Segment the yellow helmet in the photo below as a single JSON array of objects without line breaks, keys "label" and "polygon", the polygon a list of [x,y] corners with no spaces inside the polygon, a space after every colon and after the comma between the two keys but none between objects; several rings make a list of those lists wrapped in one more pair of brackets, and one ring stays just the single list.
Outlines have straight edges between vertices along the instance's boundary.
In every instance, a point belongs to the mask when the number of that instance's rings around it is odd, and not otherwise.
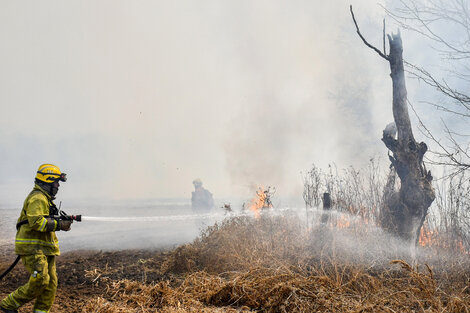
[{"label": "yellow helmet", "polygon": [[65,182],[67,179],[66,174],[61,172],[59,168],[59,167],[56,166],[51,164],[42,164],[38,169],[37,174],[35,178],[39,180],[47,183],[51,183],[59,180]]}]

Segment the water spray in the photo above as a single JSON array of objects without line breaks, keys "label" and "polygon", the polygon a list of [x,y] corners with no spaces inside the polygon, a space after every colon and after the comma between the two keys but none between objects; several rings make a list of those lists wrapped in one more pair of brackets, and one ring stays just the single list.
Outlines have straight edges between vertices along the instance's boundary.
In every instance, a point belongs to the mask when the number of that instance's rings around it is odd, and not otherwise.
[{"label": "water spray", "polygon": [[[91,222],[154,222],[177,221],[182,221],[204,219],[218,219],[249,216],[258,218],[261,215],[268,215],[272,216],[281,215],[288,211],[296,211],[300,212],[300,209],[292,208],[277,208],[263,209],[255,212],[250,210],[235,212],[219,212],[199,214],[171,215],[139,216],[96,216],[74,215],[69,215],[60,210],[58,215],[51,216],[57,220],[68,220],[74,222],[80,222],[84,221]],[[316,215],[320,215],[325,212],[317,207],[313,208],[309,208],[307,211]],[[344,215],[344,212],[340,212],[333,210],[327,212],[333,216]],[[350,216],[349,219],[357,220],[357,217]]]},{"label": "water spray", "polygon": [[[109,217],[87,216],[80,215],[72,216],[78,218],[72,220],[81,221],[109,222],[146,222],[167,221],[196,220],[201,219],[224,218],[236,217],[251,216],[256,216],[255,212],[249,211],[243,211],[239,212],[220,212],[201,214],[174,215],[160,216],[128,217]],[[292,209],[288,208],[281,208],[283,209],[267,210],[263,210],[259,213],[262,215],[267,214],[273,215],[280,214],[285,211]]]},{"label": "water spray", "polygon": [[109,222],[145,222],[168,221],[195,220],[199,219],[216,218],[230,217],[241,216],[247,216],[251,214],[245,213],[233,213],[229,214],[219,213],[195,214],[181,215],[157,216],[131,217],[108,217],[86,216],[80,216],[81,221]]},{"label": "water spray", "polygon": [[[291,208],[276,208],[262,209],[255,211],[250,210],[235,212],[219,212],[200,214],[172,215],[148,216],[129,216],[125,217],[115,216],[95,216],[73,215],[69,215],[59,209],[49,216],[58,221],[61,220],[65,220],[73,222],[80,222],[84,221],[91,222],[157,222],[184,221],[206,219],[220,219],[238,217],[253,217],[258,218],[261,216],[275,216],[282,215],[287,211],[294,211],[301,212],[301,209]],[[4,272],[0,274],[0,280],[12,270],[19,261],[20,257],[17,257],[13,264]],[[317,216],[321,216],[324,211],[316,207],[307,209],[307,211],[312,213]],[[339,212],[333,210],[329,211],[329,215],[338,215],[341,213]],[[27,223],[27,221],[22,221],[16,226],[19,227],[23,224]]]}]

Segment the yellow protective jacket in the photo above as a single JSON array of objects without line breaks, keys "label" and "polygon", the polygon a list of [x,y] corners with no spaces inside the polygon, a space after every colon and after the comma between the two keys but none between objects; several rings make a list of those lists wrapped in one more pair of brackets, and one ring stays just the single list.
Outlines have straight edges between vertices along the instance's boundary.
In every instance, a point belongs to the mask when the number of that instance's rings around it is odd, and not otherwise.
[{"label": "yellow protective jacket", "polygon": [[[45,217],[49,216],[49,209],[53,204],[51,196],[36,184],[34,188],[24,201],[24,205],[19,218],[18,223],[27,219],[28,223],[21,226],[17,232],[15,243],[15,254],[22,255],[43,254],[49,256],[56,255],[60,255],[59,244],[55,232],[46,230],[47,221]],[[57,228],[57,222],[56,220],[54,230]]]}]

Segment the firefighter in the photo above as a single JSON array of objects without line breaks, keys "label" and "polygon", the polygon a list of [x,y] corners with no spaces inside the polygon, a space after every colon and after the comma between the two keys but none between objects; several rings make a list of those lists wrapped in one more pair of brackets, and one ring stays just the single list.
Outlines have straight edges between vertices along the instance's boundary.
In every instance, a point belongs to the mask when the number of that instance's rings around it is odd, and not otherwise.
[{"label": "firefighter", "polygon": [[44,164],[39,167],[35,177],[35,186],[25,200],[17,225],[17,232],[15,242],[15,253],[21,257],[22,262],[30,274],[29,281],[10,294],[0,302],[0,308],[3,312],[10,313],[18,312],[18,308],[31,300],[36,299],[33,309],[33,313],[48,313],[54,301],[58,282],[56,271],[55,257],[60,255],[59,246],[55,231],[70,231],[72,221],[54,219],[52,215],[57,215],[58,211],[53,201],[58,191],[60,182],[66,182],[66,174],[61,172],[57,166],[50,164]]},{"label": "firefighter", "polygon": [[209,213],[214,206],[213,198],[212,193],[203,187],[203,182],[199,179],[194,179],[193,183],[195,190],[192,194],[192,199],[191,197],[192,204],[192,208],[195,213]]}]

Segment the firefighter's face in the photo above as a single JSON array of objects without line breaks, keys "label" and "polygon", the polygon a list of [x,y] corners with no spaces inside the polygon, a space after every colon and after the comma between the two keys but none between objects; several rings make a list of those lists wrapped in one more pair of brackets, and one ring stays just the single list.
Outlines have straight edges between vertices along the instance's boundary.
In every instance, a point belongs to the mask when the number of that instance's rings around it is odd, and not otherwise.
[{"label": "firefighter's face", "polygon": [[52,196],[54,197],[57,193],[59,189],[60,186],[59,181],[56,181],[52,183],[51,193],[51,197]]}]

